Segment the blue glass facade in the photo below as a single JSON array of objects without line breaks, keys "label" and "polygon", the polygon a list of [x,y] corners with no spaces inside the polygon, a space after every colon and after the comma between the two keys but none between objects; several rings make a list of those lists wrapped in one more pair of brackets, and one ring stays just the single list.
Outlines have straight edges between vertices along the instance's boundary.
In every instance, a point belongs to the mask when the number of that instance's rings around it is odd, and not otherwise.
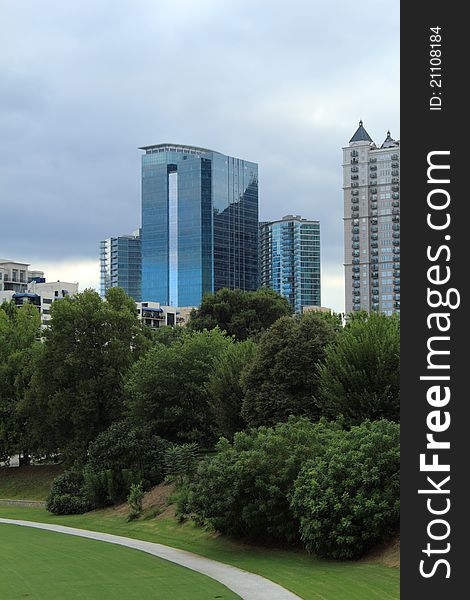
[{"label": "blue glass facade", "polygon": [[287,298],[296,313],[301,313],[304,306],[321,306],[321,286],[320,225],[318,221],[309,221],[298,216],[286,216],[282,220],[260,224],[260,269],[261,285],[272,289]]},{"label": "blue glass facade", "polygon": [[142,157],[142,296],[144,300],[159,302],[164,305],[183,306],[198,306],[205,292],[212,292],[225,287],[255,290],[258,285],[258,170],[256,164],[227,156],[210,150],[178,145],[161,144],[142,148],[146,152]]},{"label": "blue glass facade", "polygon": [[141,236],[137,233],[133,235],[111,238],[101,241],[100,246],[100,265],[101,271],[100,276],[101,280],[100,291],[102,297],[104,297],[107,290],[111,287],[121,287],[131,297],[136,301],[141,301]]}]

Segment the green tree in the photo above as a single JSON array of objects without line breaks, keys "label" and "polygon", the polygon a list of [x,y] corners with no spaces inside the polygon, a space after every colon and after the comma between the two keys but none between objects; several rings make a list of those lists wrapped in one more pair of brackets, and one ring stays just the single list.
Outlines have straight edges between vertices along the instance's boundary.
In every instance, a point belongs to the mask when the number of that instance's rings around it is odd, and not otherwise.
[{"label": "green tree", "polygon": [[170,444],[153,432],[150,425],[144,424],[138,428],[133,427],[126,421],[119,421],[111,424],[109,428],[99,434],[95,440],[90,443],[88,450],[88,465],[94,472],[109,471],[119,473],[124,470],[129,470],[137,474],[139,480],[143,480],[150,485],[154,485],[162,481],[164,476],[164,455]]},{"label": "green tree", "polygon": [[367,419],[375,420],[383,418],[399,422],[400,322],[397,316],[389,317],[382,314],[373,313],[369,316],[361,315],[351,320],[340,334],[337,343],[328,347],[324,361],[318,366],[319,380],[319,388],[316,398],[316,403],[323,415],[334,419],[342,414],[347,424],[358,424]]},{"label": "green tree", "polygon": [[397,532],[399,521],[400,473],[399,424],[383,420],[374,422],[366,422],[331,440],[325,453],[305,464],[296,482],[291,504],[296,517],[300,519],[301,538],[307,550],[325,558],[342,559],[356,559],[372,547]]},{"label": "green tree", "polygon": [[200,308],[192,311],[187,327],[193,331],[210,330],[217,327],[239,341],[245,340],[250,337],[257,337],[260,333],[268,328],[279,318],[291,314],[291,309],[287,300],[270,289],[262,288],[254,292],[224,289],[219,290],[214,294],[204,294]]},{"label": "green tree", "polygon": [[313,395],[317,392],[318,376],[316,367],[324,358],[326,346],[336,339],[340,325],[339,319],[333,316],[316,313],[308,313],[301,316],[281,318],[261,336],[257,353],[242,375],[242,382],[245,392],[241,415],[250,426],[269,425],[286,420],[290,415],[307,416],[315,420],[319,417],[319,412],[313,400]]},{"label": "green tree", "polygon": [[260,542],[272,541],[292,543],[298,542],[298,522],[290,507],[289,496],[302,465],[310,458],[323,454],[331,438],[341,433],[337,426],[323,422],[312,424],[308,419],[291,419],[285,423],[280,423],[273,428],[262,427],[235,434],[233,444],[222,438],[217,445],[217,453],[200,464],[196,475],[182,499],[180,510],[195,514],[198,520],[207,521],[218,530],[225,534]]},{"label": "green tree", "polygon": [[104,302],[95,291],[87,290],[71,298],[65,298],[52,304],[50,328],[46,331],[43,349],[35,363],[35,370],[23,407],[24,411],[29,417],[33,441],[38,451],[60,451],[67,463],[85,463],[88,444],[114,421],[120,418],[123,408],[122,387],[125,373],[145,348],[147,341],[137,318],[135,303],[119,288],[110,288]]},{"label": "green tree", "polygon": [[242,430],[247,426],[241,415],[241,409],[244,396],[244,390],[241,384],[241,375],[244,368],[248,366],[255,356],[257,346],[253,341],[247,340],[226,346],[221,354],[215,360],[214,366],[207,383],[207,388],[210,404],[213,412],[215,425],[215,432],[217,436],[222,436],[232,439],[235,432]]},{"label": "green tree", "polygon": [[7,460],[9,456],[20,452],[26,461],[29,456],[28,428],[24,417],[19,408],[32,375],[32,365],[34,357],[40,350],[40,317],[38,309],[31,305],[16,307],[14,303],[4,303],[0,308],[0,462]]},{"label": "green tree", "polygon": [[169,345],[157,343],[134,365],[129,374],[126,385],[126,402],[130,419],[137,426],[149,423],[157,434],[175,443],[198,442],[203,448],[213,443],[213,418],[211,413],[206,385],[216,359],[226,347],[234,342],[217,329],[209,331],[197,332],[186,332]]}]

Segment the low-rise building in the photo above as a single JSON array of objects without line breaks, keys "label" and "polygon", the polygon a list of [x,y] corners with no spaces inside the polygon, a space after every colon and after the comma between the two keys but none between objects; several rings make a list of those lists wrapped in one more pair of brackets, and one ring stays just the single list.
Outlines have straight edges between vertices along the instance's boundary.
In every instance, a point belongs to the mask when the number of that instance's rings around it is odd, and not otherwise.
[{"label": "low-rise building", "polygon": [[193,307],[184,307],[180,308],[162,305],[157,302],[136,302],[138,317],[145,325],[157,329],[165,326],[186,325],[189,315]]},{"label": "low-rise building", "polygon": [[30,264],[7,260],[0,260],[0,303],[14,301],[17,306],[29,304],[37,307],[40,312],[42,327],[47,326],[50,319],[50,306],[56,300],[75,295],[78,291],[78,283],[65,282],[59,281],[47,283],[43,271],[29,269]]}]

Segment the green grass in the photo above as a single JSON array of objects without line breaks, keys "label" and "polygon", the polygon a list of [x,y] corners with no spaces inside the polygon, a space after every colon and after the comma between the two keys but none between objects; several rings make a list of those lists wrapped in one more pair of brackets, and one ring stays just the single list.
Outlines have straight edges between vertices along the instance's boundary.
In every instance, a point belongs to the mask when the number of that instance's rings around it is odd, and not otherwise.
[{"label": "green grass", "polygon": [[110,544],[57,533],[0,523],[0,561],[2,573],[0,580],[0,599],[11,600],[28,598],[32,600],[114,600],[118,599],[135,600],[149,599],[162,600],[205,600],[213,598],[232,600],[239,597],[221,584],[206,576],[142,552]]},{"label": "green grass", "polygon": [[399,570],[381,565],[362,562],[336,562],[319,560],[300,552],[255,548],[232,541],[220,536],[215,536],[191,524],[179,524],[171,518],[165,519],[143,520],[127,523],[124,517],[115,515],[110,511],[96,511],[88,514],[63,517],[54,516],[41,509],[0,507],[0,517],[40,521],[111,533],[156,542],[183,549],[256,573],[276,582],[297,594],[305,600],[399,600]]},{"label": "green grass", "polygon": [[15,467],[8,468],[4,467],[0,467],[0,498],[7,499],[46,500],[48,494],[53,480],[58,475],[63,472],[63,467],[59,465],[39,465],[35,466]]}]

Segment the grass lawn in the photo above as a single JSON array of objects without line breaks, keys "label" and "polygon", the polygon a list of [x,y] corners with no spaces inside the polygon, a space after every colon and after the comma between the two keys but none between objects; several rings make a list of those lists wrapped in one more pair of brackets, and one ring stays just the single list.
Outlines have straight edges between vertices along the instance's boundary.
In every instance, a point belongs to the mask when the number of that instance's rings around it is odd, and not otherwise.
[{"label": "grass lawn", "polygon": [[144,599],[167,600],[205,600],[213,598],[231,600],[240,598],[221,584],[204,575],[133,549],[129,549],[111,544],[56,533],[0,523],[0,561],[2,575],[0,579],[0,598],[7,600],[28,598],[36,600],[120,600],[140,600]]},{"label": "grass lawn", "polygon": [[[114,514],[112,510],[91,512],[85,515],[63,516],[55,516],[42,509],[26,508],[0,507],[0,517],[40,521],[111,533],[156,542],[183,549],[239,567],[263,576],[276,582],[297,594],[305,600],[399,600],[399,570],[381,565],[362,562],[335,562],[318,560],[303,553],[250,547],[207,532],[190,523],[180,525],[172,518],[139,520],[127,524],[125,517]],[[188,598],[196,597],[189,594]]]},{"label": "grass lawn", "polygon": [[63,472],[63,467],[59,465],[39,465],[35,466],[13,467],[0,467],[0,498],[7,499],[46,500],[48,494],[53,480],[58,475]]}]

